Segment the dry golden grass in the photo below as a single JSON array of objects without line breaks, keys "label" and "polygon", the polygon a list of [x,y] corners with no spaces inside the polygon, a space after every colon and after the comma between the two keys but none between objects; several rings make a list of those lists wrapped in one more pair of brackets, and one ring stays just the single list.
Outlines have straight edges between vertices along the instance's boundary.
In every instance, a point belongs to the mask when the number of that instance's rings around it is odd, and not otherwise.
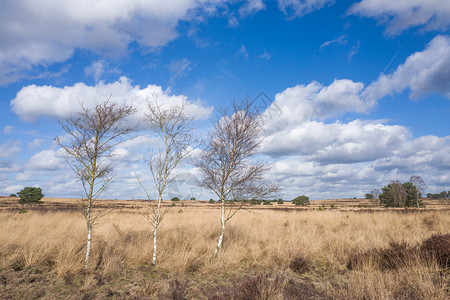
[{"label": "dry golden grass", "polygon": [[[189,278],[198,286],[204,286],[213,281],[226,283],[250,274],[283,274],[284,278],[299,280],[310,283],[324,298],[355,299],[448,299],[450,273],[435,263],[426,262],[414,255],[402,269],[382,270],[368,261],[358,270],[349,270],[347,265],[352,255],[369,251],[375,248],[381,249],[389,247],[390,242],[404,242],[412,246],[418,245],[434,234],[450,233],[450,217],[448,213],[438,211],[414,213],[405,213],[389,211],[359,212],[332,210],[319,211],[315,210],[287,211],[261,209],[241,210],[228,224],[225,234],[224,247],[215,260],[211,257],[219,232],[219,210],[189,207],[176,207],[169,210],[163,222],[159,237],[159,254],[156,268],[150,267],[152,250],[151,226],[140,213],[114,211],[102,218],[93,233],[92,275],[86,276],[81,289],[88,290],[98,285],[95,273],[111,278],[131,269],[138,269],[144,266],[151,272],[140,285],[147,287],[145,293],[152,295],[170,291],[169,280],[176,278]],[[70,283],[83,273],[84,246],[86,230],[84,221],[74,212],[49,211],[45,212],[31,211],[20,213],[16,211],[0,211],[0,268],[4,270],[12,269],[41,268]],[[289,267],[293,259],[299,255],[311,264],[311,268],[303,274],[296,274]],[[199,298],[203,290],[193,287],[188,291],[193,298]],[[266,279],[286,285],[287,280]]]}]

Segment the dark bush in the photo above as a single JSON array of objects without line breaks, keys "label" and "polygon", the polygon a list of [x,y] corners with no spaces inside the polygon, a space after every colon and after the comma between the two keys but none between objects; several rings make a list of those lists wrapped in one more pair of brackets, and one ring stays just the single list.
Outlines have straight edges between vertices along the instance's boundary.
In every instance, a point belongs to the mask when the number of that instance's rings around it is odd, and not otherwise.
[{"label": "dark bush", "polygon": [[25,204],[32,203],[41,203],[41,199],[43,198],[42,189],[37,187],[26,187],[16,194],[18,194],[20,198],[19,203],[27,203]]},{"label": "dark bush", "polygon": [[365,262],[371,261],[377,265],[380,270],[398,269],[406,265],[414,256],[415,248],[410,246],[404,243],[391,242],[387,248],[381,249],[376,248],[363,253],[357,253],[351,256],[347,266],[350,269],[357,269],[361,267]]},{"label": "dark bush", "polygon": [[181,200],[177,197],[174,197],[170,200],[173,201],[179,201]]},{"label": "dark bush", "polygon": [[294,257],[289,266],[290,269],[296,273],[299,274],[305,273],[311,269],[311,265],[309,261],[307,260],[302,256],[298,255],[299,256]]},{"label": "dark bush", "polygon": [[187,299],[186,297],[187,281],[183,282],[181,282],[176,279],[172,281],[169,284],[171,290],[172,298],[174,300],[183,300]]},{"label": "dark bush", "polygon": [[209,201],[209,203],[214,204],[216,202],[211,198]]},{"label": "dark bush", "polygon": [[277,203],[280,204],[284,204],[283,198],[282,200],[281,198],[277,200]]},{"label": "dark bush", "polygon": [[436,234],[431,237],[423,242],[420,248],[422,256],[427,260],[432,259],[436,259],[440,266],[446,268],[450,267],[450,234]]},{"label": "dark bush", "polygon": [[16,194],[10,194],[9,197],[16,198],[17,197]]},{"label": "dark bush", "polygon": [[406,265],[406,263],[412,258],[414,250],[405,243],[401,243],[391,242],[388,248],[377,251],[380,259],[380,267],[382,270],[391,269],[396,269],[400,268]]},{"label": "dark bush", "polygon": [[272,205],[271,201],[269,200],[265,200],[263,203],[263,205]]}]

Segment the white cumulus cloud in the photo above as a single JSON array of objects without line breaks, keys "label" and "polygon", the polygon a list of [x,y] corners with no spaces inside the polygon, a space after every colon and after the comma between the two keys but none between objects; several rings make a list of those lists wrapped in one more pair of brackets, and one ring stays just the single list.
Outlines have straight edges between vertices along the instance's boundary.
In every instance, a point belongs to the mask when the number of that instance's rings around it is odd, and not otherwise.
[{"label": "white cumulus cloud", "polygon": [[[65,118],[80,110],[80,102],[87,106],[92,106],[94,101],[102,101],[111,97],[111,102],[120,103],[126,102],[133,105],[138,108],[138,117],[144,115],[147,100],[152,100],[155,96],[161,104],[172,105],[180,104],[186,97],[182,95],[172,95],[169,90],[163,90],[160,86],[150,85],[141,89],[139,85],[133,86],[128,78],[122,76],[118,81],[106,84],[102,81],[94,86],[89,86],[83,83],[78,83],[72,86],[67,86],[62,88],[51,86],[42,86],[30,85],[22,88],[11,102],[12,109],[23,121],[33,121],[41,117]],[[209,117],[212,112],[213,108],[204,106],[200,100],[195,101],[190,101],[186,110],[189,115],[197,119],[205,119]]]},{"label": "white cumulus cloud", "polygon": [[[349,112],[365,113],[375,104],[370,101],[366,101],[360,97],[361,92],[365,86],[361,83],[346,79],[336,80],[328,86],[326,86],[314,81],[307,85],[299,85],[287,89],[280,93],[276,94],[274,102],[265,113],[266,115],[266,129],[272,131],[281,129],[285,130],[307,121],[317,119],[322,120]],[[274,114],[273,112],[279,112]]]},{"label": "white cumulus cloud", "polygon": [[417,52],[409,56],[403,64],[399,65],[392,74],[382,75],[374,82],[369,85],[364,92],[364,98],[377,100],[389,94],[401,92],[407,88],[411,91],[411,98],[417,98],[421,95],[434,92],[440,93],[450,98],[450,37],[446,36],[438,35],[428,44],[425,50]]},{"label": "white cumulus cloud", "polygon": [[398,34],[407,29],[412,27],[423,26],[425,30],[445,30],[449,28],[450,24],[450,2],[445,0],[404,0],[400,1],[384,0],[363,0],[349,7],[349,14],[356,14],[362,16],[375,18],[379,20],[383,23],[387,23],[386,33],[393,35]]},{"label": "white cumulus cloud", "polygon": [[224,5],[222,1],[212,0],[183,0],[161,1],[135,0],[99,0],[94,2],[73,0],[61,1],[39,0],[3,0],[1,5],[0,16],[0,84],[14,81],[21,77],[23,72],[31,69],[36,65],[47,65],[52,63],[65,61],[70,58],[76,49],[86,49],[102,55],[122,55],[126,53],[129,43],[135,41],[142,45],[149,47],[156,47],[163,46],[178,36],[176,29],[178,22],[182,20],[189,20],[206,15],[214,14],[218,6]]},{"label": "white cumulus cloud", "polygon": [[63,157],[64,149],[54,150],[49,150],[44,150],[37,153],[32,156],[25,165],[27,168],[35,170],[46,170],[50,171],[55,170],[59,170],[66,167],[67,165]]},{"label": "white cumulus cloud", "polygon": [[410,138],[410,134],[407,128],[400,126],[390,125],[386,125],[373,121],[371,122],[367,121],[355,120],[348,123],[335,122],[330,124],[316,121],[308,121],[294,126],[292,125],[272,133],[263,146],[263,152],[273,156],[300,155],[308,156],[308,159],[322,164],[339,163],[349,163],[369,161],[388,156],[393,153],[399,146]]},{"label": "white cumulus cloud", "polygon": [[[315,82],[286,89],[275,96],[275,101],[264,111],[264,127],[268,136],[262,145],[261,152],[273,161],[268,177],[278,182],[282,188],[285,197],[293,197],[304,194],[316,199],[348,197],[350,192],[360,197],[374,188],[380,188],[392,180],[407,181],[411,175],[418,174],[426,180],[434,183],[433,189],[445,189],[448,184],[448,173],[450,169],[450,137],[427,136],[414,138],[409,129],[400,125],[389,125],[383,120],[365,120],[357,119],[349,122],[337,121],[334,118],[349,112],[363,113],[372,108],[378,99],[367,98],[367,91],[372,85],[365,89],[363,84],[347,80],[336,80],[328,86]],[[393,89],[392,93],[403,90]],[[393,80],[393,86],[399,83]]]}]

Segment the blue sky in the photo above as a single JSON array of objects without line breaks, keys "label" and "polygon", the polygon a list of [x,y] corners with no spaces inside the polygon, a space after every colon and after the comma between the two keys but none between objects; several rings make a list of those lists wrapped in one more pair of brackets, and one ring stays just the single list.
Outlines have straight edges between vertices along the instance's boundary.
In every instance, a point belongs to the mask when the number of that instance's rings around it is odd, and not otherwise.
[{"label": "blue sky", "polygon": [[[77,197],[81,192],[53,139],[62,133],[55,120],[77,111],[79,100],[88,103],[111,96],[112,101],[142,104],[154,94],[171,104],[186,98],[192,105],[198,133],[204,133],[216,108],[229,105],[232,99],[254,98],[264,111],[267,139],[261,150],[262,157],[273,164],[267,178],[278,182],[281,188],[280,196],[288,200],[304,193],[314,199],[361,196],[375,188],[380,188],[392,180],[407,181],[411,175],[420,175],[428,185],[428,193],[450,189],[450,20],[450,2],[438,0],[416,0],[397,2],[390,0],[335,1],[331,0],[225,1],[203,0],[151,1],[138,0],[124,1],[63,1],[4,0],[0,14],[0,194],[15,193],[25,186],[41,186],[47,196]],[[116,151],[115,179],[105,197],[127,199],[144,197],[134,175],[135,170],[145,181],[150,179],[144,160],[146,150],[156,144],[150,132],[141,129],[136,139],[120,146]],[[175,190],[209,199],[208,191],[197,191],[186,179],[198,176],[197,170],[185,162],[179,169],[180,179]]]}]

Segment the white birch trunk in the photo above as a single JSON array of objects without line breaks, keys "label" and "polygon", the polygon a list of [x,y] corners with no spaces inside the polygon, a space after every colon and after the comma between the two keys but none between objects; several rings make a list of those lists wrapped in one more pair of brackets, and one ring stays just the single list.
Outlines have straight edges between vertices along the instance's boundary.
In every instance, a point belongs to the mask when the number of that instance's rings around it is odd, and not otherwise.
[{"label": "white birch trunk", "polygon": [[89,207],[87,213],[86,217],[87,227],[88,231],[86,248],[85,267],[85,269],[88,269],[90,257],[91,243],[92,231],[92,227],[90,213],[90,209]]},{"label": "white birch trunk", "polygon": [[225,203],[222,199],[221,210],[221,230],[218,242],[213,255],[215,257],[220,249],[222,245],[225,228],[225,222],[226,224],[225,215]]},{"label": "white birch trunk", "polygon": [[154,247],[153,252],[152,265],[154,265],[156,264],[157,252],[157,233],[160,221],[160,212],[162,199],[162,195],[160,195],[158,201],[158,205],[156,213],[154,220],[154,236],[153,245]]}]

